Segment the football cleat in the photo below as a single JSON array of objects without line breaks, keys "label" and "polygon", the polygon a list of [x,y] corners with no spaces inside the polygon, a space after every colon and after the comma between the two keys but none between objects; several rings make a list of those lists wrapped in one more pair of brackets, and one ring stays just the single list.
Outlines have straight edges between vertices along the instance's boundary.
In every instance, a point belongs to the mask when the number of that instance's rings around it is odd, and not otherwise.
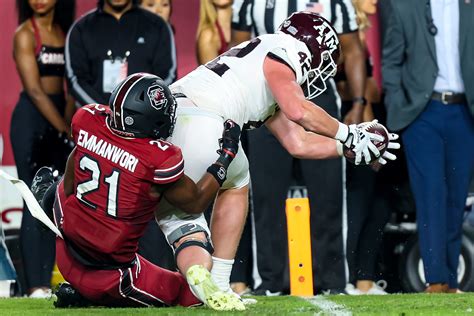
[{"label": "football cleat", "polygon": [[47,289],[39,288],[35,290],[27,297],[31,298],[38,299],[49,299],[52,297],[52,293],[51,289]]},{"label": "football cleat", "polygon": [[58,299],[53,303],[56,308],[83,307],[86,307],[94,305],[92,302],[86,299],[75,289],[68,283],[60,283],[56,289],[54,290],[54,294]]},{"label": "football cleat", "polygon": [[49,167],[41,167],[36,173],[32,182],[31,191],[41,206],[43,199],[45,194],[48,189],[54,182],[54,177],[52,169]]},{"label": "football cleat", "polygon": [[209,271],[201,265],[194,265],[187,270],[186,278],[194,295],[206,305],[212,309],[225,311],[238,310],[240,311],[245,310],[245,306],[243,302],[233,294],[222,292],[212,279]]}]

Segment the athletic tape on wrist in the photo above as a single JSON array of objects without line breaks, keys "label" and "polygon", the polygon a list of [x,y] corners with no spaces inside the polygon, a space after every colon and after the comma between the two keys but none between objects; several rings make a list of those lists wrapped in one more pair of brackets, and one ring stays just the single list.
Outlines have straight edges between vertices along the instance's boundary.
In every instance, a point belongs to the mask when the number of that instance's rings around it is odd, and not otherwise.
[{"label": "athletic tape on wrist", "polygon": [[340,141],[336,141],[336,147],[337,153],[341,158],[343,155],[343,145]]},{"label": "athletic tape on wrist", "polygon": [[342,141],[340,142],[345,143],[347,140],[349,136],[349,126],[340,122],[337,123],[339,123],[338,130],[334,138],[337,140]]}]

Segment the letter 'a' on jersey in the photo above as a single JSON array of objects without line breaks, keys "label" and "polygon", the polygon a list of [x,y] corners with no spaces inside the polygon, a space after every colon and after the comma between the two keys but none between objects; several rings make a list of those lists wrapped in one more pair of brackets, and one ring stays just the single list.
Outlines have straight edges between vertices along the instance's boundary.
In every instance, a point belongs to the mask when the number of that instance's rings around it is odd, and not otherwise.
[{"label": "letter 'a' on jersey", "polygon": [[120,83],[112,92],[109,102],[111,113],[109,120],[109,124],[112,129],[121,136],[130,137],[148,137],[158,139],[167,139],[172,133],[174,128],[176,117],[176,102],[171,92],[162,79],[157,76],[146,73],[136,73],[129,76]]},{"label": "letter 'a' on jersey", "polygon": [[311,68],[308,72],[308,76],[306,82],[302,86],[307,99],[311,99],[317,96],[326,90],[326,80],[335,75],[337,71],[337,62],[339,58],[340,50],[339,41],[336,32],[329,22],[318,14],[311,12],[295,12],[280,25],[278,32],[287,34],[306,44],[312,55],[311,62]]}]

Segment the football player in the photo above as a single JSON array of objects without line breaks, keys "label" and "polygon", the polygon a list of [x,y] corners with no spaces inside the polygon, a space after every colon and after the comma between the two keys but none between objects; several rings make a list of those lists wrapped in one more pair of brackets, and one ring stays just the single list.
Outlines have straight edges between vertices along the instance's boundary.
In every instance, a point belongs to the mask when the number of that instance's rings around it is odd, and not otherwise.
[{"label": "football player", "polygon": [[[262,35],[236,46],[205,65],[201,66],[170,86],[177,99],[178,107],[176,129],[170,140],[181,147],[186,161],[185,172],[196,181],[203,175],[208,164],[216,159],[215,140],[221,133],[223,120],[231,119],[241,125],[257,127],[264,123],[292,156],[305,159],[320,159],[342,156],[344,146],[351,148],[356,154],[355,164],[370,163],[372,154],[379,158],[380,153],[371,141],[381,141],[380,136],[367,132],[362,125],[346,125],[337,121],[319,107],[308,101],[326,90],[327,80],[336,73],[340,49],[337,34],[329,22],[316,13],[298,11],[285,20],[275,34]],[[230,292],[229,279],[236,251],[244,225],[247,212],[249,175],[248,162],[244,152],[239,150],[215,202],[211,221],[212,239],[214,246],[212,276],[221,289]],[[175,242],[180,238],[204,232],[209,236],[210,232],[202,215],[190,216],[163,200],[160,205],[169,215],[160,219],[159,223],[170,244],[176,247]],[[393,154],[387,152],[377,160],[381,163],[397,158]],[[399,148],[399,143],[392,142],[399,137],[390,133],[389,149]]]},{"label": "football player", "polygon": [[[175,123],[176,102],[169,89],[159,77],[139,72],[126,78],[112,93],[109,106],[94,104],[83,107],[77,111],[72,121],[72,135],[76,145],[67,162],[66,173],[58,185],[54,205],[54,220],[65,239],[57,238],[57,264],[64,278],[86,299],[96,304],[111,306],[154,306],[173,305],[192,306],[203,302],[214,309],[223,310],[244,309],[242,302],[232,295],[222,292],[212,280],[209,272],[210,266],[194,265],[191,261],[178,260],[177,265],[186,278],[179,273],[166,270],[152,264],[137,254],[138,242],[155,213],[160,214],[158,203],[161,198],[190,214],[201,213],[213,200],[226,177],[227,168],[237,153],[241,128],[229,119],[221,125],[222,136],[219,149],[218,137],[215,141],[214,152],[218,149],[217,156],[196,184],[184,174],[184,160],[179,148],[164,140],[172,134]],[[188,244],[181,258],[186,258],[188,252],[194,252],[199,262],[204,263],[207,258],[199,259],[199,252],[205,248],[211,251],[212,247],[204,235],[200,244],[195,237],[179,237],[175,245],[179,250],[180,244]],[[39,170],[32,191],[37,194],[51,177],[45,169]]]}]

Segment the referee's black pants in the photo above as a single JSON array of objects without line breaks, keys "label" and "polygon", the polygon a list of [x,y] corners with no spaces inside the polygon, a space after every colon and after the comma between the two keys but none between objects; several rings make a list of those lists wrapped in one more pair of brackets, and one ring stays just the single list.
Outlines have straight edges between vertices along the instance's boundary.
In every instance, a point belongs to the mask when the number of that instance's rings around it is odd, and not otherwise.
[{"label": "referee's black pants", "polygon": [[367,166],[354,166],[348,162],[346,176],[348,226],[347,239],[347,258],[349,269],[349,281],[354,284],[358,281],[363,280],[377,281],[377,264],[384,233],[384,228],[390,216],[389,207],[383,191],[386,187],[380,180],[383,176],[384,170],[381,171],[382,177]]},{"label": "referee's black pants", "polygon": [[[347,235],[346,254],[349,271],[349,282],[355,285],[357,281],[364,280],[369,280],[376,281],[378,277],[377,273],[380,253],[383,240],[384,230],[385,226],[389,219],[391,209],[389,205],[390,183],[387,179],[392,179],[390,172],[393,172],[393,165],[390,163],[377,172],[373,171],[370,166],[356,166],[347,161],[346,168],[347,219]],[[384,124],[386,115],[383,109],[383,104],[372,103],[374,113],[376,118]],[[352,106],[352,101],[344,101],[342,104],[342,115],[343,117],[348,113]]]},{"label": "referee's black pants", "polygon": [[[261,280],[255,279],[255,285],[258,290],[268,290],[272,292],[287,292],[289,288],[288,267],[288,255],[285,204],[288,189],[293,176],[293,157],[281,146],[277,140],[264,126],[256,130],[249,132],[249,156],[253,201],[252,209],[255,227],[257,269]],[[345,277],[342,226],[342,158],[323,160],[300,160],[304,184],[307,186],[311,210],[311,224],[314,285],[316,290],[333,289],[342,290],[346,283]],[[334,91],[331,88],[313,101],[324,108],[331,116],[338,117],[338,110]]]}]

